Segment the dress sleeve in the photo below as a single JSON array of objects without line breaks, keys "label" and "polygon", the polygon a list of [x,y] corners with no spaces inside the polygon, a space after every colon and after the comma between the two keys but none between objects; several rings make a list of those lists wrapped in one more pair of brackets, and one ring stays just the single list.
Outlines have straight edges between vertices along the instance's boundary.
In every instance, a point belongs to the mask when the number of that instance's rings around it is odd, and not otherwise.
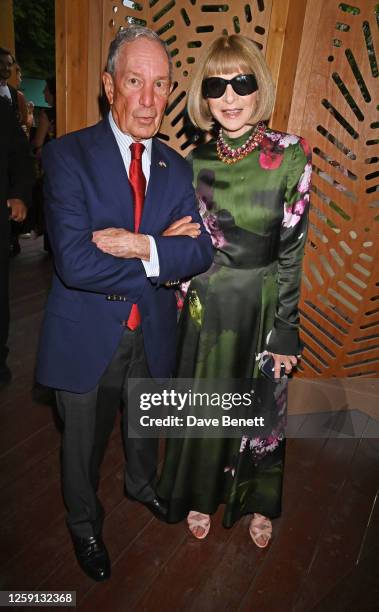
[{"label": "dress sleeve", "polygon": [[308,224],[310,177],[312,172],[311,155],[308,143],[301,138],[298,143],[291,146],[287,183],[284,198],[284,208],[282,225],[280,234],[278,275],[279,295],[274,325],[267,338],[267,350],[274,353],[286,355],[298,355],[301,351],[301,344],[299,336],[299,321],[298,304],[300,292],[302,264]]}]

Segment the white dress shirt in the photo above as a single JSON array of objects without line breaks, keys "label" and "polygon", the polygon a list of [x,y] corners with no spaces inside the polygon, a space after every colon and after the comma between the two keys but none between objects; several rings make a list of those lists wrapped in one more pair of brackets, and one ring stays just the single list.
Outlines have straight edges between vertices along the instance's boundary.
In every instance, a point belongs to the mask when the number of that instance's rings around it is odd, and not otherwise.
[{"label": "white dress shirt", "polygon": [[8,99],[11,104],[12,100],[12,99],[9,88],[7,84],[0,84],[0,96]]},{"label": "white dress shirt", "polygon": [[[127,175],[129,176],[129,171],[131,160],[131,156],[130,145],[135,142],[131,136],[122,132],[114,121],[111,111],[110,111],[108,116],[111,129],[114,135],[120,151]],[[149,261],[141,260],[146,272],[147,277],[155,277],[159,276],[159,261],[156,244],[154,238],[147,234],[150,244],[150,257]],[[146,181],[146,191],[149,182],[152,150],[152,139],[139,141],[145,146],[142,157],[142,168]]]}]

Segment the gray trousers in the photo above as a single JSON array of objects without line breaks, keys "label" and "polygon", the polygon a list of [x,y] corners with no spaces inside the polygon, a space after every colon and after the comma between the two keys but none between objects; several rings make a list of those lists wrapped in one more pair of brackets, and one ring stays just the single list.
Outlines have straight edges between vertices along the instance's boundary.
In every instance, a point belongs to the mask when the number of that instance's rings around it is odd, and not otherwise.
[{"label": "gray trousers", "polygon": [[114,426],[116,415],[121,403],[123,404],[122,427],[126,457],[125,480],[126,492],[140,501],[151,501],[155,496],[154,485],[156,477],[158,448],[158,439],[141,439],[127,438],[127,378],[150,378],[144,350],[143,337],[140,328],[133,332],[126,328],[116,352],[97,386],[89,392],[81,394],[58,390],[56,393],[58,412],[64,424],[62,443],[62,481],[64,501],[68,511],[67,525],[74,536],[85,538],[100,534],[104,517],[104,510],[97,495],[100,468],[109,438]]}]

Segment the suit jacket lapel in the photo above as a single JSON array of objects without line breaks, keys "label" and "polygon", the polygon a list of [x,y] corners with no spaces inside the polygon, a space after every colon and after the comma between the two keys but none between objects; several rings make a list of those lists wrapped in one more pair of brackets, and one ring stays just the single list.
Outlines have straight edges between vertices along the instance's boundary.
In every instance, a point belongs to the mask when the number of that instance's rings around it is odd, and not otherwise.
[{"label": "suit jacket lapel", "polygon": [[143,212],[140,229],[141,233],[145,233],[152,232],[154,227],[158,227],[161,215],[167,214],[167,208],[165,205],[165,194],[167,187],[169,168],[169,162],[166,154],[158,141],[154,138],[152,144],[152,152],[150,172],[150,176],[144,204]]},{"label": "suit jacket lapel", "polygon": [[133,197],[125,168],[120,151],[110,126],[108,118],[105,118],[98,126],[98,131],[96,134],[91,152],[94,158],[95,167],[105,182],[106,186],[108,202],[118,207],[120,218],[120,226],[132,230],[134,226],[134,212]]}]

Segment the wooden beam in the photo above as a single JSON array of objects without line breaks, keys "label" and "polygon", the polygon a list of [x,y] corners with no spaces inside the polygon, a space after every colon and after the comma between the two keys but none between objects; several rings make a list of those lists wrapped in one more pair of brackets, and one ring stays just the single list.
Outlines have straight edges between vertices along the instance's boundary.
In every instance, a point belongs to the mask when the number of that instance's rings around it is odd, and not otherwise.
[{"label": "wooden beam", "polygon": [[96,122],[99,117],[98,97],[100,89],[101,61],[102,16],[102,0],[79,0],[75,3],[68,0],[56,0],[56,65],[57,87],[57,135],[61,135],[71,131],[83,128]]},{"label": "wooden beam", "polygon": [[9,49],[14,55],[15,49],[14,22],[13,17],[13,0],[0,0],[0,46],[4,48]]},{"label": "wooden beam", "polygon": [[[14,29],[13,6],[13,0],[0,0],[0,46],[10,50],[13,55],[15,55],[15,38]],[[12,70],[12,75],[8,82],[14,86],[16,85],[16,79],[15,72]]]},{"label": "wooden beam", "polygon": [[276,102],[270,124],[274,129],[287,131],[297,66],[307,0],[273,0],[269,32],[267,44],[266,59],[271,71],[276,87]]},{"label": "wooden beam", "polygon": [[66,19],[66,2],[62,0],[55,0],[55,12],[56,66],[56,123],[57,137],[66,133],[67,117],[66,107],[67,107],[66,93],[67,89],[67,68],[66,45],[66,30],[67,26]]},{"label": "wooden beam", "polygon": [[299,57],[293,91],[293,96],[288,125],[288,131],[297,134],[301,134],[301,131],[305,109],[309,80],[312,68],[318,29],[318,25],[324,2],[324,0],[308,0],[306,10],[304,21],[303,32],[299,53]]},{"label": "wooden beam", "polygon": [[89,5],[88,51],[87,82],[88,91],[87,100],[87,125],[95,124],[100,118],[99,103],[99,99],[102,89],[102,82],[101,77],[103,69],[102,48],[102,42],[104,26],[103,21],[103,2],[100,0],[90,0]]}]

